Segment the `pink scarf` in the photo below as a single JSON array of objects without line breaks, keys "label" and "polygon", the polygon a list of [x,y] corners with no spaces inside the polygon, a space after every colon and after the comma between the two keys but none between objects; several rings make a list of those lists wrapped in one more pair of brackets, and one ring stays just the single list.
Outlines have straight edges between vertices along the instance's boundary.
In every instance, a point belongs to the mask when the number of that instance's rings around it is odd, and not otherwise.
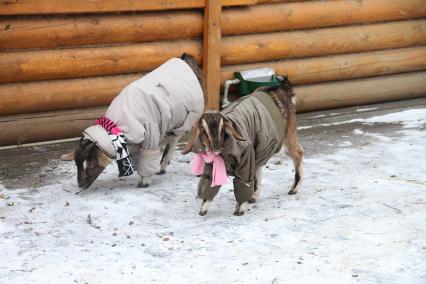
[{"label": "pink scarf", "polygon": [[220,155],[216,155],[211,151],[209,152],[205,152],[197,154],[194,159],[192,163],[192,174],[199,175],[203,174],[204,166],[205,163],[213,163],[212,183],[211,186],[212,187],[225,184],[229,182],[226,171],[225,164],[223,159]]}]

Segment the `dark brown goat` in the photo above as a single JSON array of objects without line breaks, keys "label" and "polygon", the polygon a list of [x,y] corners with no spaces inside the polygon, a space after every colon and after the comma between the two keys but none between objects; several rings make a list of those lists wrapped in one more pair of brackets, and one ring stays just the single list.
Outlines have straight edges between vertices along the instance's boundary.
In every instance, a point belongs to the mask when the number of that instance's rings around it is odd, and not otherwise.
[{"label": "dark brown goat", "polygon": [[[251,96],[255,97],[266,96],[272,99],[269,105],[270,113],[259,111],[256,106],[262,103],[258,100],[249,105],[251,98],[245,97],[230,105],[221,112],[213,111],[205,112],[200,119],[192,127],[188,143],[182,153],[185,154],[192,150],[197,153],[210,151],[224,158],[226,168],[231,176],[235,176],[234,183],[234,191],[237,201],[237,205],[234,214],[239,215],[244,214],[247,202],[254,202],[259,198],[261,183],[262,168],[275,151],[284,146],[293,162],[295,167],[295,179],[288,194],[296,194],[303,178],[303,169],[302,165],[303,151],[298,141],[295,104],[295,100],[292,86],[286,77],[282,77],[282,84],[276,87],[268,88],[259,88]],[[200,181],[198,192],[199,197],[203,199],[200,215],[206,215],[210,203],[219,190],[220,186],[212,187],[204,180],[211,177],[211,173],[206,170],[211,165],[205,167],[205,172]],[[245,171],[251,172],[254,167],[253,191],[249,199],[241,193],[242,191],[235,188],[237,179],[249,186],[251,182],[251,174],[245,175]],[[273,135],[269,138],[267,127],[277,129],[283,133]],[[249,152],[254,153],[250,163],[241,158]],[[273,124],[282,124],[283,128],[278,128]],[[274,140],[268,141],[268,139],[274,139],[280,137],[280,141]],[[258,127],[264,129],[248,129],[248,128]],[[203,189],[207,183],[209,189]],[[273,115],[274,120],[267,120]],[[238,154],[232,153],[237,151],[243,152]],[[274,144],[277,146],[264,146]],[[240,178],[245,176],[248,180]],[[245,103],[251,107],[244,106]],[[258,122],[262,119],[266,121]],[[271,123],[273,121],[279,123]]]}]

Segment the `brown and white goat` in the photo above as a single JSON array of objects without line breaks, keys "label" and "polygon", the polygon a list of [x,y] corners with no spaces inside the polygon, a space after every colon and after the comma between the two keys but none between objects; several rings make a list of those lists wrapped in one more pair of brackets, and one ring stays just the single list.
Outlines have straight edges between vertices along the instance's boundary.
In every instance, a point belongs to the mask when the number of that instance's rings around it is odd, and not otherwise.
[{"label": "brown and white goat", "polygon": [[[292,85],[285,76],[282,83],[279,87],[267,88],[260,88],[251,95],[238,100],[220,112],[216,111],[205,112],[192,128],[188,143],[182,153],[186,154],[190,151],[197,153],[212,152],[216,155],[221,155],[225,163],[226,171],[233,177],[234,193],[237,203],[234,214],[243,215],[246,209],[247,203],[253,203],[259,198],[261,187],[262,169],[273,154],[278,152],[284,146],[289,156],[293,161],[295,169],[295,179],[288,194],[297,194],[303,177],[303,168],[302,163],[303,151],[298,141],[296,115]],[[205,164],[204,171],[198,186],[198,195],[202,200],[202,205],[199,214],[204,216],[207,212],[210,204],[219,190],[221,186],[211,186],[212,176],[212,164]]]},{"label": "brown and white goat", "polygon": [[[192,55],[184,54],[179,58],[182,60],[171,59],[157,69],[127,86],[114,100],[109,107],[105,116],[116,124],[129,144],[136,146],[138,152],[138,166],[137,170],[140,176],[138,187],[146,187],[151,184],[152,174],[164,174],[169,163],[175,151],[175,147],[182,134],[190,129],[194,120],[200,118],[207,101],[203,72]],[[74,153],[61,156],[62,159],[74,158],[78,172],[77,177],[79,187],[83,190],[88,188],[97,178],[105,168],[115,157],[116,152],[107,131],[101,126],[96,128],[90,127],[86,129]],[[160,162],[158,147],[161,138],[165,138],[167,143]],[[89,128],[98,137],[102,138],[103,144],[87,132]],[[172,71],[166,68],[166,64],[173,67]],[[134,102],[130,100],[138,100]]]}]

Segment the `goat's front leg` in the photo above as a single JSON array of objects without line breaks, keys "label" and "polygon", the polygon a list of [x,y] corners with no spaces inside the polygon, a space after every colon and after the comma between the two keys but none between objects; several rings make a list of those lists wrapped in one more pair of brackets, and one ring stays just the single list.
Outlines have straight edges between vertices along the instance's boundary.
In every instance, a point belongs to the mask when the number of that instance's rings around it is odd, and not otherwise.
[{"label": "goat's front leg", "polygon": [[138,173],[140,177],[137,187],[140,188],[145,188],[150,186],[152,182],[152,176],[159,172],[160,164],[160,153],[158,149],[151,150],[140,147],[139,150]]},{"label": "goat's front leg", "polygon": [[214,198],[217,194],[219,191],[221,186],[217,186],[211,187],[211,185],[212,181],[211,176],[205,175],[203,175],[200,180],[198,186],[197,193],[197,197],[201,198],[203,200],[199,213],[200,216],[204,216],[208,213],[209,207]]},{"label": "goat's front leg", "polygon": [[245,213],[248,201],[251,199],[254,193],[254,181],[246,182],[245,182],[238,178],[234,178],[233,181],[234,189],[234,193],[237,203],[235,208],[234,215],[239,216],[243,215]]},{"label": "goat's front leg", "polygon": [[146,176],[142,177],[142,175],[139,179],[138,183],[137,188],[146,188],[150,186],[152,182],[152,176]]},{"label": "goat's front leg", "polygon": [[200,216],[205,216],[207,213],[211,202],[212,202],[211,200],[203,199],[202,205],[200,210],[199,213]]},{"label": "goat's front leg", "polygon": [[239,216],[245,215],[244,214],[246,210],[247,204],[249,202],[241,202],[243,203],[237,202],[236,207],[234,213],[234,215]]},{"label": "goat's front leg", "polygon": [[166,169],[174,155],[176,146],[181,136],[173,135],[175,134],[171,134],[167,136],[166,137],[166,145],[163,153],[162,156],[160,164],[160,170],[157,174],[161,175],[165,173]]}]

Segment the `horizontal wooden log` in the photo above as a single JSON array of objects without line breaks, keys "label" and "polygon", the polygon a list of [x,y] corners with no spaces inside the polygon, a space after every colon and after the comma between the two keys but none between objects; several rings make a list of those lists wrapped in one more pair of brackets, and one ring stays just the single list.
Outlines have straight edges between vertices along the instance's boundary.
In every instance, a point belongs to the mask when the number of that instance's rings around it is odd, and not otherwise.
[{"label": "horizontal wooden log", "polygon": [[[351,80],[338,82],[317,84],[308,86],[300,86],[295,88],[297,99],[297,111],[301,112],[348,106],[358,105],[388,101],[421,97],[426,96],[426,72],[416,72],[407,74],[378,77],[358,80]],[[95,119],[104,113],[105,107],[82,109],[67,111],[60,111],[36,114],[17,115],[9,116],[0,116],[0,128],[2,131],[2,136],[0,136],[0,146],[3,146],[52,140],[78,137],[83,129],[92,124]]]},{"label": "horizontal wooden log", "polygon": [[[28,81],[36,81],[50,79],[84,77],[103,75],[121,74],[139,72],[149,71],[154,69],[172,57],[177,57],[186,52],[193,55],[201,62],[201,42],[194,40],[180,40],[182,41],[164,42],[157,42],[140,44],[109,47],[86,48],[57,50],[31,51],[27,52],[6,52],[0,53],[0,83]],[[7,65],[7,70],[1,69]]]},{"label": "horizontal wooden log", "polygon": [[287,75],[292,82],[297,85],[331,81],[343,80],[392,74],[415,71],[426,70],[426,46],[395,49],[339,55],[317,57],[301,59],[285,60],[269,62],[262,62],[251,64],[233,65],[222,67],[222,85],[225,80],[234,79],[234,72],[264,67],[272,67],[276,73]]},{"label": "horizontal wooden log", "polygon": [[[426,20],[407,21],[349,27],[327,28],[315,30],[239,36],[223,38],[221,64],[226,65],[289,58],[297,58],[385,49],[407,47],[426,44]],[[159,42],[107,47],[87,48],[17,52],[0,52],[0,83],[7,83],[55,79],[97,76],[139,72],[152,70],[168,59],[186,52],[194,55],[201,62],[201,42],[197,40],[180,40],[182,41]]]},{"label": "horizontal wooden log", "polygon": [[[426,46],[353,54],[280,61],[276,62],[264,62],[255,64],[239,65],[233,65],[222,68],[221,82],[233,78],[233,72],[261,67],[270,66],[280,74],[286,74],[295,85],[350,79],[424,70],[426,70]],[[129,75],[109,76],[81,79],[59,80],[25,83],[6,84],[0,85],[0,113],[4,115],[59,110],[97,106],[109,104],[112,100],[121,90],[126,85],[140,77],[140,75],[130,74]]]},{"label": "horizontal wooden log", "polygon": [[126,75],[97,77],[88,79],[58,80],[19,84],[6,84],[0,85],[0,115],[13,114],[20,114],[49,111],[60,110],[108,105],[112,100],[125,86],[141,77],[141,75],[130,74]]},{"label": "horizontal wooden log", "polygon": [[[17,15],[40,14],[54,14],[77,13],[97,13],[120,12],[150,11],[161,10],[192,9],[205,7],[205,0],[123,0],[98,0],[94,1],[80,0],[62,0],[59,4],[57,0],[35,0],[31,1],[23,0],[0,0],[0,15]],[[256,0],[221,0],[223,6],[230,6],[251,5],[256,4]]]},{"label": "horizontal wooden log", "polygon": [[233,35],[255,33],[273,32],[287,30],[303,29],[324,27],[339,26],[364,23],[369,23],[400,20],[417,18],[426,16],[426,6],[424,0],[366,0],[362,1],[345,0],[341,1],[312,1],[292,3],[284,3],[264,5],[257,5],[246,8],[237,8],[225,9],[222,19],[222,27],[224,35]]},{"label": "horizontal wooden log", "polygon": [[223,38],[223,45],[221,62],[225,65],[288,58],[297,58],[326,55],[358,52],[392,48],[399,48],[426,44],[426,20],[417,20],[356,26],[329,28],[301,31],[273,33],[227,37]]},{"label": "horizontal wooden log", "polygon": [[203,16],[202,11],[171,11],[167,13],[152,13],[116,15],[59,16],[23,18],[0,18],[0,50],[34,48],[53,48],[71,46],[81,46],[126,43],[136,43],[163,40],[192,38],[201,36],[203,32]]},{"label": "horizontal wooden log", "polygon": [[8,116],[0,116],[0,128],[2,132],[2,137],[0,137],[0,146],[17,145],[28,143],[55,140],[80,136],[83,129],[93,124],[95,120],[105,112],[106,107],[99,107],[95,108],[81,109],[76,110],[60,111],[47,112],[43,113]]},{"label": "horizontal wooden log", "polygon": [[258,5],[259,4],[264,3],[277,3],[281,2],[285,3],[296,2],[311,1],[313,0],[257,0]]},{"label": "horizontal wooden log", "polygon": [[297,104],[297,110],[302,112],[359,105],[413,98],[422,97],[426,96],[426,71],[420,72],[410,73],[399,75],[394,75],[372,78],[326,83],[316,84],[308,86],[301,86],[296,88]]},{"label": "horizontal wooden log", "polygon": [[[164,13],[151,13],[116,15],[50,16],[26,18],[6,17],[0,18],[0,50],[11,49],[36,48],[53,48],[67,46],[76,46],[125,43],[134,43],[174,39],[183,39],[201,37],[203,30],[203,16],[201,11],[175,11]],[[341,1],[312,1],[293,3],[281,3],[250,6],[249,8],[229,8],[223,10],[221,25],[223,35],[232,35],[312,28],[376,22],[417,18],[426,16],[426,5],[422,5],[424,0],[371,0],[360,2],[349,0]]]}]

